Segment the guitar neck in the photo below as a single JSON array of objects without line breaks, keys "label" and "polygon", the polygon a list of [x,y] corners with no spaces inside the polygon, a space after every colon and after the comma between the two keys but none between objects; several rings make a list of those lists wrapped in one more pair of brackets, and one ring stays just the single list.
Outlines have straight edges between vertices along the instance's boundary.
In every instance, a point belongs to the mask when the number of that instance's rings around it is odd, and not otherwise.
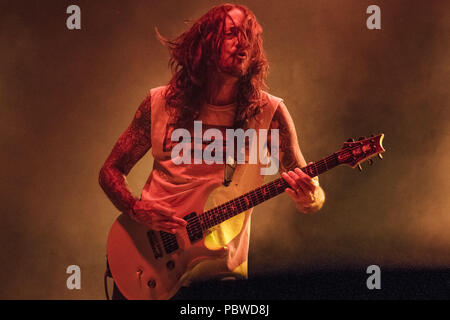
[{"label": "guitar neck", "polygon": [[[277,179],[259,187],[236,198],[200,214],[199,219],[201,224],[202,230],[206,230],[227,220],[242,212],[247,210],[284,192],[286,188],[290,187],[288,183],[282,178]],[[301,170],[312,178],[321,174],[341,164],[338,162],[339,152],[313,163],[312,163],[305,167],[301,168]]]}]

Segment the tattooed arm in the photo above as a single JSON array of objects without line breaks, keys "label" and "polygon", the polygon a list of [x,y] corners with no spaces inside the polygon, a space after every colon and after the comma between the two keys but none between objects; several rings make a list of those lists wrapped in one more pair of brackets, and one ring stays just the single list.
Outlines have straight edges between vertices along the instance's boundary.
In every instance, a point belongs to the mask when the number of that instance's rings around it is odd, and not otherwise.
[{"label": "tattooed arm", "polygon": [[287,108],[282,101],[276,110],[271,123],[270,129],[279,129],[279,143],[280,167],[282,172],[282,176],[289,184],[292,188],[287,188],[286,191],[295,203],[298,210],[304,213],[313,213],[317,211],[322,207],[325,200],[324,190],[320,187],[317,176],[312,179],[299,168],[306,167],[306,162],[301,152],[298,142],[295,126]]},{"label": "tattooed arm", "polygon": [[112,202],[121,212],[129,212],[137,200],[130,190],[127,183],[126,178],[132,168],[146,153],[151,147],[151,138],[150,134],[151,130],[151,97],[149,94],[140,105],[136,112],[133,120],[129,126],[118,139],[111,152],[100,171],[99,178],[99,184]]},{"label": "tattooed arm", "polygon": [[173,210],[168,209],[162,204],[152,201],[140,201],[133,195],[127,184],[126,177],[135,164],[142,158],[151,147],[151,97],[149,94],[139,107],[132,122],[115,144],[111,153],[100,170],[99,179],[99,183],[106,194],[119,211],[129,215],[134,220],[147,226],[155,230],[162,230],[173,233],[177,227],[185,225],[185,221],[179,218],[173,217]]}]

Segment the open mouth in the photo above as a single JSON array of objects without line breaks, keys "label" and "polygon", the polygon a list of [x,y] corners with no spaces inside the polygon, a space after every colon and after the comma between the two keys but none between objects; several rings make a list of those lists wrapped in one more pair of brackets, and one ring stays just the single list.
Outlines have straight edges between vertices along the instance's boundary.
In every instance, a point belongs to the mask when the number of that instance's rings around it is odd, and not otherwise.
[{"label": "open mouth", "polygon": [[240,59],[245,59],[247,56],[245,52],[240,52],[236,54],[236,57]]}]

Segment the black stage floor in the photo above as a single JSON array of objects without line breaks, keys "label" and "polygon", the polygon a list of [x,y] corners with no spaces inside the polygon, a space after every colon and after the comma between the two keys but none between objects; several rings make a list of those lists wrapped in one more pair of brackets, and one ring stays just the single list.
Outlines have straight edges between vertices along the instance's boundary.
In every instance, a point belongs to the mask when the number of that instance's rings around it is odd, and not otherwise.
[{"label": "black stage floor", "polygon": [[371,275],[366,273],[366,270],[336,270],[295,273],[288,273],[266,276],[251,277],[247,280],[231,281],[223,281],[216,283],[206,283],[181,290],[174,298],[183,300],[187,296],[191,299],[208,300],[219,299],[227,299],[252,300],[257,299],[284,300],[351,299],[362,299],[366,300],[393,299],[448,300],[450,296],[450,269],[419,269],[397,269],[393,270],[382,270],[380,279],[381,289],[368,289],[366,282]]}]

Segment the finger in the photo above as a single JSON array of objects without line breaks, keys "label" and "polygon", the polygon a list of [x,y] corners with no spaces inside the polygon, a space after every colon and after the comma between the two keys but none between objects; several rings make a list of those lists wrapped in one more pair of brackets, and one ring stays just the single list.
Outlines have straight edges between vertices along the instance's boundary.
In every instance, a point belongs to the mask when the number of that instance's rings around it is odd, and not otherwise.
[{"label": "finger", "polygon": [[315,185],[314,185],[308,180],[305,181],[304,179],[300,178],[299,177],[296,181],[296,182],[302,190],[306,193],[310,192],[314,192],[315,188]]},{"label": "finger", "polygon": [[161,215],[157,213],[156,212],[154,220],[159,223],[160,222],[167,222],[172,223],[178,227],[183,227],[187,225],[187,222],[184,220],[180,218],[172,216],[166,216],[161,214]]},{"label": "finger", "polygon": [[176,234],[177,230],[177,228],[165,228],[165,232],[173,234]]},{"label": "finger", "polygon": [[294,172],[290,171],[289,174],[289,175],[294,182],[295,182],[295,186],[294,190],[298,193],[302,194],[306,194],[307,189],[305,187],[303,183],[301,183],[301,178]]},{"label": "finger", "polygon": [[163,227],[167,229],[178,229],[182,227],[182,226],[176,223],[174,223],[170,221],[159,221],[155,223],[158,224],[156,225]]},{"label": "finger", "polygon": [[309,175],[299,168],[298,167],[293,170],[299,177],[307,179],[311,179]]},{"label": "finger", "polygon": [[181,218],[173,216],[173,219],[179,224],[183,226],[186,226],[187,225],[187,221]]},{"label": "finger", "polygon": [[303,178],[307,180],[312,180],[312,178],[307,174],[301,170],[301,169],[297,167],[297,168],[294,169],[295,173],[302,178]]},{"label": "finger", "polygon": [[166,228],[162,228],[158,231],[162,231],[167,233],[174,234],[176,233],[176,229]]},{"label": "finger", "polygon": [[307,189],[304,191],[309,191],[313,192],[315,189],[315,185],[310,177],[302,172],[299,168],[296,168],[295,171],[297,173],[297,177],[295,180],[298,185],[300,185],[303,189]]},{"label": "finger", "polygon": [[282,173],[282,177],[292,188],[292,189],[296,190],[298,188],[296,183],[292,177],[288,174],[285,172]]}]

